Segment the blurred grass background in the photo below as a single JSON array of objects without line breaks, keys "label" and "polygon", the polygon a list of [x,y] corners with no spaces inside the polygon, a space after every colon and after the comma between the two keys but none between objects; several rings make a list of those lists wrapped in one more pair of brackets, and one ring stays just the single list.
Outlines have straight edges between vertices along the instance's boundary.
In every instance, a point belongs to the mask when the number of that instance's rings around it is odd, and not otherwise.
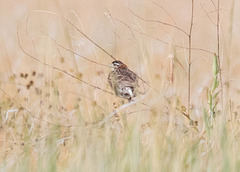
[{"label": "blurred grass background", "polygon": [[[217,15],[215,8],[217,1],[211,1],[203,0],[195,2],[193,26],[193,42],[191,87],[191,121],[182,114],[187,104],[187,64],[188,50],[181,47],[188,47],[188,37],[177,29],[154,22],[144,21],[135,15],[145,19],[159,21],[174,25],[188,32],[191,18],[191,2],[187,0],[157,0],[147,0],[115,1],[111,0],[51,1],[44,0],[38,1],[0,1],[0,59],[0,110],[1,114],[0,125],[0,171],[236,171],[240,171],[239,128],[240,93],[239,86],[239,42],[240,12],[236,9],[240,4],[239,0],[222,0],[220,6],[220,55],[223,80],[224,105],[222,110],[219,101],[219,96],[216,97],[216,108],[214,124],[209,126],[209,117],[210,113],[208,92],[214,79],[212,74],[213,54],[217,49],[216,19]],[[146,92],[146,96],[137,103],[122,110],[101,126],[96,124],[125,103],[115,96],[93,87],[87,84],[94,85],[104,90],[111,91],[107,83],[108,73],[111,69],[91,62],[73,53],[75,52],[93,61],[107,65],[113,60],[69,24],[66,19],[70,21],[99,45],[115,57],[127,64],[130,69],[135,72],[151,85],[141,84],[141,91]],[[123,121],[127,118],[128,127]],[[77,79],[85,80],[87,85]],[[193,121],[197,121],[197,125],[192,125]],[[66,72],[76,77],[68,76]]]}]

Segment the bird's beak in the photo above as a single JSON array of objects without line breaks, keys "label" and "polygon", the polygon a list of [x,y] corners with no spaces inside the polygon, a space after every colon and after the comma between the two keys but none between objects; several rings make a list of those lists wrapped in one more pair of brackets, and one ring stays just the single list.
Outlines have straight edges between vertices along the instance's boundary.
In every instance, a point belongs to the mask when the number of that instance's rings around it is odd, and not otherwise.
[{"label": "bird's beak", "polygon": [[115,67],[111,64],[107,65],[111,68],[113,68]]},{"label": "bird's beak", "polygon": [[112,71],[114,71],[114,67],[113,64],[109,64],[108,66],[110,67]]}]

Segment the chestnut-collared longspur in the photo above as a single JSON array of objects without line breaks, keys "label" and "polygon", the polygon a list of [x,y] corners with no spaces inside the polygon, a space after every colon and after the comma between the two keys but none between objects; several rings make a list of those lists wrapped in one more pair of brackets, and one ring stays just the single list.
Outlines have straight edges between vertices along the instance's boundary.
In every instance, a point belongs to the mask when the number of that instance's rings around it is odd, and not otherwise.
[{"label": "chestnut-collared longspur", "polygon": [[117,96],[128,100],[131,101],[133,97],[135,97],[137,92],[138,86],[138,78],[136,74],[130,70],[128,68],[125,64],[118,60],[114,61],[112,63],[113,70],[109,73],[108,78],[108,82],[110,86],[114,91]]}]

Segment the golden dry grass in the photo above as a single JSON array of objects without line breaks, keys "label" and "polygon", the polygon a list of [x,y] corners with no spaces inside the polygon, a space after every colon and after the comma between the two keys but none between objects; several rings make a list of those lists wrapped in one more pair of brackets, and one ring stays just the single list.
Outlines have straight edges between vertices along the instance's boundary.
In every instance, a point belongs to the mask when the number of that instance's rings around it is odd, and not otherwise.
[{"label": "golden dry grass", "polygon": [[[214,103],[219,102],[216,107],[216,116],[212,126],[208,125],[210,112],[208,92],[211,88],[213,80],[212,68],[214,55],[217,51],[217,45],[216,22],[217,14],[212,1],[203,0],[195,2],[192,41],[191,111],[190,120],[184,116],[188,91],[187,68],[188,48],[188,37],[181,30],[158,23],[161,21],[178,27],[188,33],[191,19],[191,1],[187,0],[131,1],[98,0],[80,1],[19,1],[14,0],[0,2],[0,55],[1,59],[0,68],[0,110],[1,114],[0,143],[0,171],[236,171],[240,171],[239,122],[239,57],[239,12],[236,7],[240,5],[240,0],[222,0],[220,6],[220,52],[223,81],[224,104],[222,109],[220,101],[220,93],[216,98]],[[100,64],[108,65],[114,60],[75,29],[67,20],[71,22],[110,54],[127,64],[129,68],[143,78],[149,85],[142,83],[140,90],[147,93],[136,98],[137,103],[128,105],[111,118],[105,118],[128,102],[107,92],[112,92],[107,84],[107,76],[110,69]],[[137,16],[150,20],[154,20],[159,22],[144,21]],[[217,91],[221,90],[218,85]],[[77,53],[85,57],[78,56]]]}]

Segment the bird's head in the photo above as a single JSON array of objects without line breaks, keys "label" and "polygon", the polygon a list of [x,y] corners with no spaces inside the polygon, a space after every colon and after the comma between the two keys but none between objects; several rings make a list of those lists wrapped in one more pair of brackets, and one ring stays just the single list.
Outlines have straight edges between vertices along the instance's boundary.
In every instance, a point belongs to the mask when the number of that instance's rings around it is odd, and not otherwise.
[{"label": "bird's head", "polygon": [[112,65],[113,69],[122,68],[127,68],[127,66],[125,64],[118,60],[116,60],[112,62]]}]

